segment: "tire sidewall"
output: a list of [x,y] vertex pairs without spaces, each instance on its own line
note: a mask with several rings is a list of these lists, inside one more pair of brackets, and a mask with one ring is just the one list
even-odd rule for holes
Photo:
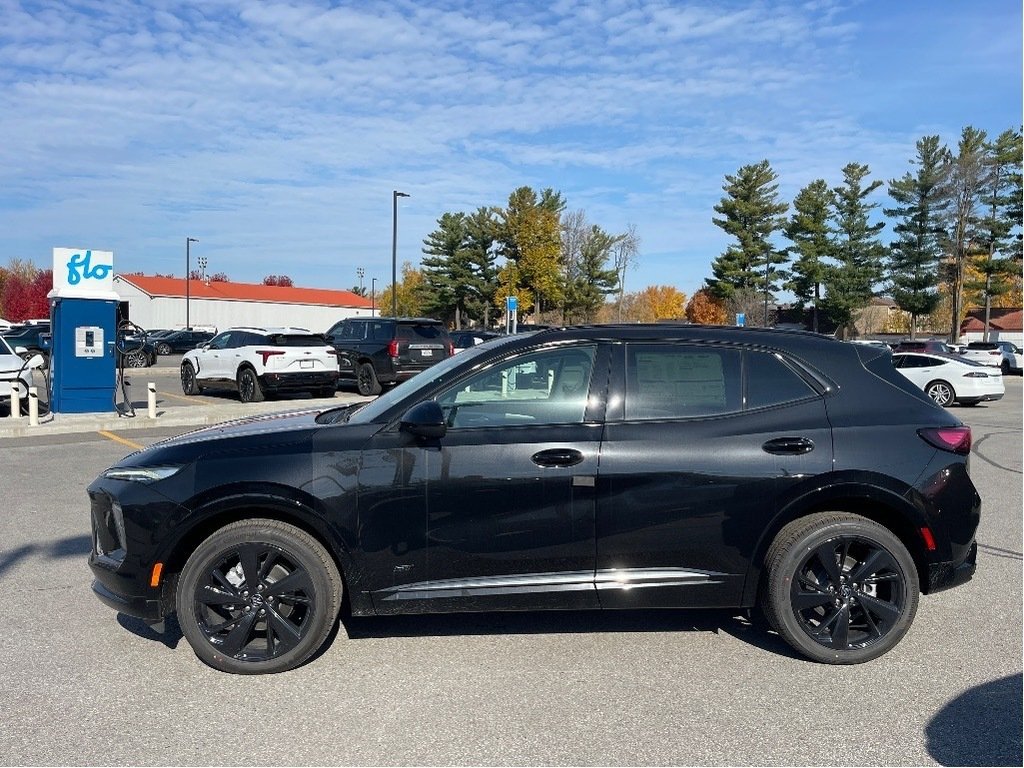
[[[912,558],[900,540],[887,529],[865,518],[845,514],[841,520],[823,520],[817,525],[813,525],[798,538],[769,566],[768,589],[771,622],[789,644],[812,660],[834,664],[855,664],[869,661],[884,654],[897,645],[909,629],[916,614],[919,598],[919,580],[917,570]],[[887,551],[893,558],[902,573],[904,586],[903,611],[895,626],[882,638],[867,647],[840,651],[819,644],[807,634],[791,605],[791,587],[797,569],[810,552],[828,541],[843,536],[851,536],[867,541]]]
[[[272,521],[251,520],[228,526],[209,537],[195,550],[186,563],[177,586],[176,607],[178,621],[184,636],[200,660],[218,670],[235,674],[270,674],[289,670],[301,665],[317,652],[325,641],[337,619],[340,603],[340,581],[335,571],[333,583],[321,557],[329,557],[320,545],[296,528],[293,535],[286,530],[292,527]],[[305,635],[296,647],[276,658],[264,661],[242,661],[223,655],[203,634],[197,617],[194,596],[209,570],[226,557],[237,545],[253,543],[266,545],[280,550],[296,561],[309,574],[313,587],[314,605],[311,619]]]

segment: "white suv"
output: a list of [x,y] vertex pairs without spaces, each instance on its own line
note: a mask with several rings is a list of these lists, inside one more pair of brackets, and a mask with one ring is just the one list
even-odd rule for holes
[[315,397],[334,397],[339,373],[335,351],[327,344],[322,336],[301,328],[287,327],[264,328],[256,327],[238,327],[224,331],[199,348],[186,352],[181,362],[181,382],[185,395],[199,394],[206,386],[229,386],[236,387],[242,402],[257,402],[281,392],[309,392]]
[[961,354],[964,358],[984,365],[1000,367],[1004,376],[1012,371],[1021,369],[1021,350],[1009,341],[1003,341],[981,342],[969,342],[966,350]]

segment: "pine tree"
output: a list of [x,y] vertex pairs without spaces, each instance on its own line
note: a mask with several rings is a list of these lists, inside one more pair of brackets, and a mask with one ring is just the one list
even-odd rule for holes
[[495,303],[502,307],[507,296],[518,297],[520,313],[526,313],[536,304],[539,312],[545,305],[558,305],[562,299],[563,284],[560,273],[560,236],[559,219],[565,205],[559,193],[546,189],[539,198],[531,187],[520,187],[510,195],[507,207],[499,212],[499,246],[501,255],[505,257],[506,263],[499,273],[500,288],[496,294]]
[[821,305],[821,288],[825,278],[828,261],[835,254],[829,226],[829,218],[834,197],[825,180],[819,178],[801,190],[793,200],[794,213],[784,228],[784,235],[795,244],[788,250],[797,256],[791,267],[792,277],[785,287],[795,295],[799,307],[803,310],[808,302],[813,302],[813,331],[818,332],[819,309]]
[[824,306],[830,318],[841,328],[849,327],[856,312],[868,306],[874,294],[875,286],[883,279],[886,248],[877,238],[884,226],[884,222],[870,223],[871,211],[878,207],[878,203],[868,203],[866,198],[884,184],[879,179],[864,185],[870,171],[868,165],[849,163],[842,170],[845,183],[833,189],[833,227],[836,237],[834,243],[836,264],[825,270],[826,295]]
[[888,274],[893,299],[899,307],[911,314],[911,338],[916,337],[917,319],[935,309],[939,299],[935,289],[939,282],[938,264],[943,252],[943,217],[948,200],[947,181],[950,158],[948,150],[939,144],[939,136],[925,136],[917,142],[917,157],[911,163],[918,166],[916,175],[908,172],[902,178],[889,181],[889,194],[897,206],[883,210],[886,215],[897,220],[893,228],[897,238],[890,246]]
[[623,237],[610,235],[594,224],[585,233],[571,271],[566,277],[564,316],[565,322],[592,322],[597,312],[603,304],[605,296],[615,291],[618,284],[618,271],[613,267],[608,269],[607,264],[613,247]]
[[766,159],[759,163],[741,167],[735,176],[726,175],[723,190],[727,194],[713,209],[722,216],[711,219],[714,223],[736,239],[739,243],[730,247],[711,264],[714,277],[706,280],[707,285],[718,298],[729,298],[738,291],[756,290],[764,293],[766,304],[771,293],[777,289],[777,281],[786,277],[786,272],[773,268],[787,262],[786,251],[775,249],[770,242],[771,235],[782,228],[788,204],[778,201],[778,184],[774,183],[777,176]]
[[466,216],[462,213],[444,213],[438,220],[438,229],[430,233],[424,241],[422,251],[425,255],[422,264],[423,280],[421,302],[424,312],[449,322],[454,322],[455,329],[461,328],[461,319],[465,308],[468,285],[472,270],[464,245],[466,238]]
[[1022,197],[1021,173],[1022,151],[1022,134],[1011,129],[1003,132],[995,140],[986,145],[985,171],[979,191],[982,213],[973,237],[979,247],[972,260],[972,266],[981,275],[980,280],[966,283],[965,289],[979,293],[985,308],[983,340],[988,341],[992,299],[1011,291],[1013,284],[1008,278],[1021,272],[1020,256]]
[[944,270],[951,300],[951,323],[949,338],[954,343],[959,340],[959,330],[963,313],[963,298],[966,264],[981,251],[981,244],[977,242],[974,235],[979,219],[980,190],[984,183],[987,170],[986,132],[969,126],[963,129],[956,156],[952,158],[949,166],[950,228],[948,233],[949,257]]

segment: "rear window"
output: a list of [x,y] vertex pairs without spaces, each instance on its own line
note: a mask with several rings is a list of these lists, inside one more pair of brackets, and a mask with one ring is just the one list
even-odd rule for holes
[[397,331],[397,338],[408,340],[425,339],[437,339],[447,335],[443,326],[439,324],[399,324]]
[[998,348],[996,343],[990,342],[970,342],[967,346],[968,349],[977,350],[993,350]]
[[320,335],[306,334],[273,334],[268,336],[268,341],[271,345],[285,347],[321,347],[326,346],[325,340]]

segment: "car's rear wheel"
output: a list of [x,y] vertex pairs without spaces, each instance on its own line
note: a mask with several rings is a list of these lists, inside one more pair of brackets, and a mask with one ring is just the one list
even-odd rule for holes
[[926,394],[938,405],[945,407],[953,403],[955,399],[955,392],[953,388],[949,383],[939,380],[930,383],[925,389]]
[[772,625],[795,650],[816,661],[835,664],[851,664],[869,661],[891,650],[907,632],[916,613],[919,597],[919,580],[914,562],[903,543],[890,530],[868,519],[848,513],[821,513],[798,519],[781,529],[766,557],[766,588],[763,594],[763,607]]
[[224,526],[200,544],[189,558],[181,574],[176,597],[177,616],[183,634],[201,660],[220,671],[241,674],[259,674],[281,672],[300,666],[322,647],[338,617],[343,586],[336,565],[326,549],[316,539],[296,527],[271,519],[250,519]]
[[247,367],[241,369],[237,375],[237,386],[240,400],[243,402],[262,402],[265,398],[265,394],[254,370]]
[[181,364],[180,376],[184,395],[193,396],[199,394],[201,390],[196,377],[195,371],[191,362],[186,361]]
[[156,346],[155,350],[158,355],[169,355],[172,351],[170,346],[165,343],[161,343]]
[[1000,366],[1001,371],[1004,376],[1009,375],[1011,371],[1011,367],[1008,360],[1004,359]]
[[360,395],[367,396],[379,395],[382,389],[372,364],[367,362],[360,364],[357,373],[357,389]]

